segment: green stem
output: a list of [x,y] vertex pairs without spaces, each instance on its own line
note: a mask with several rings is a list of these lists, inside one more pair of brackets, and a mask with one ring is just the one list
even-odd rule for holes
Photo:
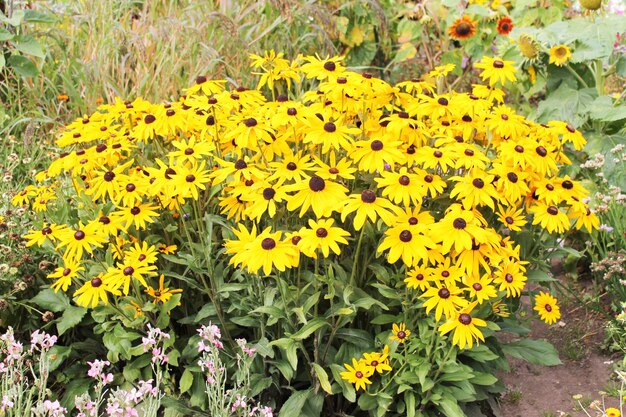
[[357,246],[356,251],[354,257],[350,279],[349,281],[352,286],[356,286],[355,279],[356,269],[361,247],[362,245],[363,235],[364,237],[365,223],[362,227],[359,237]]
[[587,84],[581,76],[568,64],[566,64],[565,67],[585,88],[589,88],[588,84]]

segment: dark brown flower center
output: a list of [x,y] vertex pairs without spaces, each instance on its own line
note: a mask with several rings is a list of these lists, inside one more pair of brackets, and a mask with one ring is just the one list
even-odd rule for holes
[[473,186],[477,188],[482,189],[484,186],[485,185],[483,180],[479,178],[475,178],[472,182]]
[[322,191],[325,187],[325,180],[318,176],[313,176],[309,181],[309,187],[312,191],[317,192]]
[[493,63],[493,67],[499,69],[504,68],[504,62],[499,60],[495,60]]
[[474,283],[472,286],[472,287],[475,291],[479,291],[482,290],[483,287],[482,286],[480,283]]
[[375,151],[380,151],[382,148],[383,150],[383,145],[382,141],[378,140],[373,140],[370,145],[371,149]]
[[188,174],[185,178],[186,182],[192,183],[193,182],[197,179],[196,178],[193,174]]
[[258,123],[256,119],[252,118],[249,118],[245,120],[244,124],[248,127],[253,127],[257,125]]
[[361,200],[365,203],[372,203],[376,200],[376,196],[374,192],[370,190],[364,190],[361,194]]
[[513,275],[509,273],[507,273],[504,278],[507,283],[512,283],[514,279]]
[[109,171],[104,174],[103,179],[108,182],[112,181],[115,177],[115,173],[111,171]]
[[332,133],[336,131],[336,126],[335,124],[331,122],[328,122],[324,124],[324,130],[329,133]]
[[81,240],[85,238],[86,237],[85,233],[81,230],[77,230],[74,234],[75,241],[76,240]]
[[291,239],[292,244],[297,245],[298,243],[302,238],[299,236],[293,236]]
[[196,78],[196,84],[201,84],[207,81],[207,79],[206,77],[201,75]]
[[443,299],[445,299],[449,298],[451,294],[450,292],[447,288],[443,287],[438,292],[438,296]]
[[293,171],[297,169],[297,165],[293,162],[289,162],[286,166],[287,169],[291,171]]
[[138,215],[140,212],[141,211],[140,208],[135,206],[136,207],[131,208],[130,213],[133,215]]
[[263,190],[263,196],[265,200],[271,200],[275,196],[276,192],[273,188],[268,187]]
[[401,242],[407,243],[411,241],[412,240],[412,236],[411,232],[407,230],[403,230],[399,235],[399,238]]
[[416,279],[420,281],[424,280],[424,275],[420,273],[416,275]]
[[465,155],[469,157],[474,156],[474,151],[470,149],[466,149],[464,152]]
[[569,190],[570,188],[571,190],[574,186],[571,180],[566,180],[562,182],[562,187]]
[[434,179],[434,177],[432,175],[428,174],[424,177],[424,181],[428,183],[431,183]]
[[546,156],[548,152],[547,151],[544,146],[539,146],[536,148],[536,152],[539,156],[544,157]]
[[51,228],[46,226],[47,227],[44,227],[41,231],[41,232],[43,235],[47,235],[52,233],[52,229]]
[[514,148],[515,151],[519,153],[523,153],[524,152],[524,148],[520,145],[516,145]]
[[460,230],[465,229],[467,225],[466,221],[462,218],[456,218],[453,222],[453,227],[456,229]]
[[324,228],[318,228],[316,231],[316,236],[319,238],[324,238],[328,236],[328,231]]
[[506,223],[508,224],[512,224],[514,223],[514,219],[510,216],[507,216],[505,219]]
[[438,104],[442,105],[443,106],[447,106],[448,104],[448,100],[446,98],[442,97],[441,96],[438,100]]
[[408,176],[404,175],[403,175],[399,177],[398,181],[401,185],[405,186],[409,185],[410,181],[410,179]]
[[133,274],[134,272],[134,268],[132,266],[128,266],[123,269],[123,274],[127,276],[129,276]]
[[509,116],[506,114],[502,114],[501,117],[502,120],[507,121],[509,120]]
[[576,129],[570,124],[568,124],[567,123],[566,128],[570,133],[575,133]]
[[401,330],[397,332],[397,337],[398,339],[402,339],[406,338],[406,332]]
[[554,206],[550,206],[549,208],[548,206],[547,212],[551,215],[557,215],[559,212],[558,208]]
[[247,164],[244,160],[240,159],[236,161],[234,165],[235,169],[239,170],[247,168]]
[[328,71],[335,71],[336,67],[336,64],[332,61],[328,61],[324,63],[324,69]]
[[149,114],[145,116],[144,121],[146,124],[150,124],[156,121],[156,117],[154,115],[150,114]]
[[193,148],[187,148],[184,150],[184,154],[188,156],[193,154],[194,152]]
[[552,306],[550,304],[546,304],[545,307],[544,307],[547,312],[551,312],[552,310]]
[[66,267],[63,271],[63,276],[67,276],[71,273],[71,269],[67,268]]
[[408,219],[408,223],[411,225],[415,225],[418,224],[418,219],[415,217],[411,217]]
[[111,221],[109,217],[107,216],[101,216],[98,221],[103,224],[106,225],[110,223]]
[[465,313],[464,313],[459,316],[459,321],[464,325],[468,325],[471,323],[472,319],[470,315]]
[[455,33],[460,36],[464,36],[468,35],[471,31],[472,27],[469,23],[465,22],[461,22],[461,23],[457,25],[455,29]]
[[507,172],[507,177],[510,182],[515,183],[518,181],[518,177],[515,173],[511,172],[509,172],[508,174]]
[[364,375],[361,371],[357,371],[355,374],[356,377],[360,379],[361,377],[362,379]]
[[133,183],[128,183],[125,188],[127,192],[131,192],[135,191],[136,187]]
[[297,113],[297,109],[292,107],[290,108],[288,108],[287,113],[290,116],[295,116]]
[[339,171],[336,167],[332,167],[329,169],[329,173],[334,174],[338,174],[339,172]]
[[145,260],[148,257],[144,254],[140,254],[138,257],[138,259],[140,262]]
[[274,239],[272,238],[266,238],[262,240],[261,245],[264,250],[271,250],[275,248],[276,247],[276,243]]
[[91,284],[93,288],[97,288],[101,286],[102,284],[102,280],[100,278],[96,277],[91,280]]
[[437,150],[433,152],[433,154],[436,158],[440,158],[444,155],[443,154],[441,151]]

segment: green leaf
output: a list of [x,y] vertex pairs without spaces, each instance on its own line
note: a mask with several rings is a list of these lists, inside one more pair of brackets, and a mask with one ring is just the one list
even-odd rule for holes
[[68,347],[55,345],[50,349],[49,354],[50,362],[48,371],[52,372],[57,369],[64,360],[70,355],[72,351],[72,347]]
[[359,398],[358,403],[359,407],[363,410],[371,410],[375,409],[378,405],[378,397],[367,392],[364,392]]
[[55,23],[60,20],[53,15],[48,14],[34,10],[29,9],[24,11],[24,21],[34,23]]
[[552,282],[557,281],[550,272],[546,271],[538,270],[530,270],[526,273],[529,282],[541,283]]
[[312,389],[308,389],[303,391],[294,391],[281,408],[278,417],[301,417],[301,411]]
[[463,356],[467,356],[479,362],[483,363],[495,360],[499,358],[497,354],[491,351],[487,346],[483,345],[479,345],[474,348],[462,351]]
[[415,394],[411,391],[405,391],[404,395],[404,399],[406,407],[406,417],[415,417],[416,405]]
[[7,66],[13,68],[17,74],[23,77],[34,77],[38,74],[38,70],[35,64],[29,59],[23,56],[19,55],[11,55],[7,61]]
[[398,317],[397,315],[385,314],[380,314],[382,315],[377,315],[375,318],[370,321],[371,324],[380,325],[388,324],[397,322],[398,321]]
[[32,36],[16,36],[13,41],[16,49],[21,52],[25,54],[43,58],[45,55],[41,46]]
[[[597,96],[596,90],[592,88],[575,89],[563,84],[558,89],[548,95],[546,99],[540,103],[536,111],[529,116],[534,118],[539,122],[546,122],[556,119],[566,121],[570,123],[575,127],[581,126],[588,118],[588,112],[593,102]],[[567,103],[566,107],[562,103]]]
[[328,322],[325,321],[325,319],[319,317],[309,321],[307,324],[306,324],[298,331],[290,336],[291,339],[296,340],[303,340],[310,336],[314,332],[322,327],[326,326],[330,326]]
[[502,345],[502,349],[505,354],[520,359],[522,359],[534,364],[546,366],[553,366],[561,364],[558,354],[554,346],[545,340],[522,339],[524,340],[515,341]]
[[450,395],[446,395],[442,400],[438,402],[439,407],[442,412],[448,417],[459,417],[465,415],[459,405],[455,398]]
[[[5,41],[13,39],[15,35],[3,28],[0,28],[0,41]],[[1,53],[0,56],[2,56]]]
[[341,378],[341,372],[345,372],[345,368],[337,364],[331,364],[331,370],[334,378],[337,383],[341,386],[343,396],[349,401],[353,403],[356,402],[356,393],[353,385],[349,383]]
[[193,375],[191,371],[187,368],[183,373],[181,377],[179,382],[180,392],[181,394],[187,392],[191,387],[193,383]]
[[344,340],[350,343],[358,345],[365,349],[373,346],[373,338],[372,334],[362,329],[341,328],[336,331],[335,335],[339,338]]
[[478,385],[486,386],[490,386],[494,384],[498,381],[498,378],[491,374],[483,372],[474,371],[474,377],[469,381],[472,383]]
[[33,298],[30,300],[35,304],[44,309],[54,312],[60,312],[64,310],[71,305],[68,297],[62,292],[55,293],[52,289],[48,288],[43,290]]
[[323,390],[327,393],[332,395],[333,394],[331,385],[329,381],[328,375],[324,369],[318,364],[317,363],[313,363],[313,368],[317,376],[321,386]]
[[618,106],[614,106],[613,99],[607,96],[600,96],[594,101],[590,110],[590,115],[591,119],[608,122],[611,122],[626,119],[626,106],[622,105]]
[[[6,61],[3,54],[0,54],[0,70],[5,67]],[[3,112],[0,116],[4,116],[4,114]]]
[[0,13],[0,21],[4,22],[12,26],[16,27],[20,25],[23,21],[25,16],[25,11],[19,9],[14,11],[11,17],[12,18],[7,18],[4,14]]
[[297,354],[297,346],[296,342],[291,339],[282,338],[277,340],[270,342],[270,346],[276,345],[285,352],[286,358],[289,362],[293,369],[293,370],[297,370],[298,359]]
[[63,334],[68,330],[74,327],[80,323],[88,310],[82,307],[68,306],[65,310],[62,316],[56,324],[58,333],[59,336]]

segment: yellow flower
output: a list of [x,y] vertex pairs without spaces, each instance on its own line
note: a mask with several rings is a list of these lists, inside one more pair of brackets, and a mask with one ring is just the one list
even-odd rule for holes
[[410,330],[406,328],[406,324],[405,323],[395,324],[395,322],[392,326],[392,331],[393,335],[390,338],[390,340],[398,341],[401,344],[405,342],[407,338],[411,335],[411,331]]
[[561,317],[560,313],[560,309],[557,304],[557,300],[553,296],[548,293],[541,291],[539,294],[535,295],[535,303],[534,310],[537,311],[541,319],[548,324],[554,324]]
[[348,370],[340,373],[342,379],[347,381],[352,384],[354,384],[357,391],[361,389],[365,390],[366,386],[372,383],[368,378],[372,375],[373,371],[369,368],[365,362],[359,361],[352,357],[352,367],[348,364],[344,364],[344,367]]
[[621,415],[620,410],[617,409],[612,407],[610,407],[605,410],[606,414],[607,417],[620,417]]
[[562,66],[566,64],[572,56],[571,51],[567,45],[560,44],[550,48],[550,52],[549,63],[554,64],[558,66]]
[[184,290],[180,289],[171,289],[164,286],[164,276],[165,275],[161,274],[159,280],[159,286],[158,290],[150,286],[144,291],[149,295],[154,298],[154,304],[159,302],[164,303],[168,302],[171,298],[173,294],[180,293]]
[[498,57],[494,58],[484,56],[479,63],[474,65],[475,67],[484,70],[479,74],[484,81],[488,80],[491,87],[498,83],[502,85],[508,80],[513,82],[516,81],[515,73],[516,71],[513,61],[506,61]]
[[484,341],[484,336],[478,327],[486,327],[487,323],[483,320],[469,315],[477,303],[475,301],[456,313],[443,324],[438,329],[441,335],[444,335],[454,330],[452,343],[461,349],[472,348],[475,341]]

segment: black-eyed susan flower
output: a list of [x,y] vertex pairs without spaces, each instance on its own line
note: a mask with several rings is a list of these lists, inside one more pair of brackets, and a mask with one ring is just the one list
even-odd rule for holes
[[467,39],[471,37],[476,33],[476,29],[477,23],[468,16],[464,14],[461,18],[457,18],[448,28],[448,33],[451,38],[461,40]]
[[583,136],[582,133],[569,123],[561,121],[551,121],[546,124],[551,127],[550,128],[554,129],[556,133],[560,135],[562,143],[571,143],[574,147],[574,149],[579,150],[583,149],[584,145],[586,144],[586,140]]
[[481,277],[477,279],[471,280],[466,281],[468,296],[469,294],[470,299],[475,300],[479,305],[486,301],[497,297],[497,293],[496,289],[492,284],[493,281],[489,274],[486,274]]
[[605,412],[607,417],[620,417],[621,415],[621,413],[619,409],[612,407],[608,407],[610,408],[606,408]]
[[535,295],[535,303],[534,310],[537,311],[541,319],[548,324],[553,324],[561,318],[560,309],[557,303],[557,299],[550,294],[540,291],[540,293]]
[[359,141],[355,142],[349,156],[358,166],[359,170],[372,173],[377,171],[381,172],[385,170],[385,166],[389,166],[393,167],[396,163],[401,164],[404,162],[404,155],[400,149],[402,142],[380,138],[378,139]]
[[88,307],[95,308],[101,301],[105,304],[108,304],[108,294],[117,295],[117,296],[121,295],[119,291],[112,289],[104,279],[102,275],[99,275],[86,282],[73,294],[76,299],[76,304],[83,307],[88,308]]
[[268,227],[243,249],[245,254],[241,260],[242,266],[247,268],[248,272],[256,274],[261,268],[266,276],[270,275],[273,267],[281,271],[295,266],[294,261],[299,258],[299,250],[289,241],[281,240],[282,236],[282,232],[278,231],[274,232]]
[[36,230],[30,231],[23,236],[26,240],[26,246],[29,247],[35,245],[41,246],[47,241],[54,243],[59,237],[61,235],[68,229],[66,225],[49,224],[45,224],[40,230]]
[[60,289],[64,292],[66,292],[71,284],[73,279],[78,277],[79,272],[86,270],[81,265],[79,261],[71,258],[63,260],[63,265],[59,266],[51,273],[46,277],[57,280],[50,287],[54,289],[55,293]]
[[449,179],[457,183],[449,195],[460,202],[465,210],[481,206],[487,206],[494,209],[494,202],[500,198],[493,184],[494,176],[486,173],[476,167],[467,174],[463,176],[454,176]]
[[58,237],[58,244],[55,249],[65,248],[63,256],[64,259],[81,259],[84,252],[91,254],[93,253],[93,247],[101,247],[108,240],[106,236],[98,232],[97,227],[93,222],[86,225],[79,223],[78,228],[64,228]]
[[377,197],[374,191],[367,189],[358,194],[353,194],[349,196],[341,210],[341,218],[343,222],[351,212],[356,212],[353,222],[355,230],[360,230],[368,218],[373,224],[380,217],[385,224],[390,225],[393,221],[400,211],[395,205],[385,198]]
[[312,117],[308,122],[305,132],[303,142],[321,146],[324,154],[328,153],[332,149],[338,151],[351,149],[355,135],[359,135],[361,131],[359,128],[347,126],[342,120],[328,121],[321,120],[316,117]]
[[497,316],[500,317],[505,318],[510,316],[510,313],[507,306],[504,302],[500,301],[495,301],[491,306],[492,313]]
[[490,86],[493,86],[498,83],[503,86],[507,80],[512,82],[516,81],[515,75],[516,69],[513,65],[514,61],[506,61],[499,57],[492,58],[485,55],[480,61],[474,65],[477,68],[482,69],[480,76],[484,82],[488,80]]
[[273,161],[269,163],[270,168],[274,171],[268,179],[269,181],[276,180],[297,182],[306,179],[310,178],[309,172],[313,170],[314,165],[311,161],[310,155],[303,155],[302,152],[294,153],[290,151],[284,155],[280,161]]
[[322,58],[316,55],[317,56],[308,56],[304,57],[305,63],[300,68],[305,75],[306,78],[314,78],[320,80],[331,80],[335,81],[345,70],[345,68],[342,64],[344,57],[332,57]]
[[159,287],[155,288],[148,286],[145,291],[149,296],[153,298],[153,303],[164,303],[168,302],[171,298],[173,294],[180,293],[182,292],[182,289],[172,289],[165,287],[164,282],[165,277],[161,273],[159,280]]
[[444,323],[438,329],[441,335],[444,335],[454,330],[452,341],[452,343],[461,349],[472,348],[475,342],[484,341],[484,336],[478,327],[486,327],[487,323],[483,320],[479,318],[471,316],[471,312],[476,305],[476,301],[468,305],[459,311],[458,311]]
[[405,323],[401,323],[397,324],[394,323],[392,326],[392,336],[390,336],[390,340],[396,341],[401,344],[405,343],[408,338],[413,333],[407,328]]
[[522,290],[526,284],[527,278],[524,274],[524,270],[520,263],[512,260],[507,260],[502,263],[494,273],[493,278],[494,283],[499,284],[498,291],[506,291],[506,297],[516,297],[520,296]]
[[557,206],[553,205],[549,205],[541,202],[536,202],[529,210],[534,216],[532,223],[534,225],[538,224],[550,233],[556,232],[558,233],[562,233],[570,227],[570,221],[566,214]]
[[304,181],[291,185],[285,186],[289,192],[296,191],[295,195],[289,197],[286,208],[290,211],[300,209],[299,215],[301,218],[310,207],[317,217],[328,217],[334,211],[340,211],[347,197],[348,189],[342,185],[328,179],[324,179],[314,174],[308,181]]
[[133,261],[125,259],[123,263],[119,263],[114,267],[109,267],[103,277],[104,280],[108,283],[109,287],[118,290],[121,288],[124,295],[129,295],[130,285],[133,278],[137,280],[144,287],[148,287],[146,280],[146,278],[156,275],[157,266],[151,265],[141,262]]
[[171,187],[175,187],[177,192],[181,197],[186,198],[192,197],[196,201],[199,197],[199,190],[206,190],[206,184],[210,182],[209,172],[205,168],[206,163],[203,159],[199,164],[187,164],[176,167],[176,173],[172,175]]
[[499,206],[498,210],[497,215],[498,220],[507,228],[512,231],[521,231],[523,226],[527,223],[526,217],[524,213],[523,209],[512,206],[507,207],[503,206]]
[[142,230],[146,228],[149,223],[154,223],[156,218],[159,216],[158,207],[150,203],[144,203],[129,207],[123,207],[111,214],[111,217],[119,221],[124,224],[124,228],[127,229],[133,226],[138,230]]
[[263,215],[267,213],[271,219],[276,215],[278,205],[288,198],[285,188],[280,181],[274,184],[267,181],[260,181],[255,183],[250,188],[249,192],[241,195],[241,200],[250,202],[243,212],[250,218],[254,220],[259,221]]
[[313,258],[317,258],[317,250],[321,250],[324,257],[328,257],[331,251],[339,256],[341,251],[338,244],[348,244],[346,237],[351,236],[348,232],[339,227],[334,226],[334,219],[321,219],[316,221],[311,218],[308,222],[310,228],[303,228],[298,231],[299,238],[297,245],[301,252],[307,256]]
[[381,374],[388,371],[393,370],[389,364],[389,346],[385,345],[382,352],[364,352],[362,360],[369,369],[372,374],[376,372]]
[[454,316],[458,308],[468,305],[468,302],[462,295],[464,291],[453,282],[446,286],[439,282],[435,282],[435,284],[426,290],[419,298],[426,299],[423,305],[426,309],[427,315],[433,309],[435,309],[435,318],[438,322],[443,314],[448,319],[454,317]]
[[389,228],[385,232],[385,237],[377,249],[378,252],[383,252],[389,250],[387,257],[387,261],[392,264],[401,259],[408,266],[414,266],[420,261],[428,258],[428,250],[438,246],[432,241],[428,235],[429,231],[427,225],[398,225]]
[[382,196],[387,197],[396,204],[402,203],[405,207],[409,207],[411,204],[415,206],[420,206],[424,196],[423,192],[425,191],[423,186],[416,174],[408,172],[407,167],[403,166],[397,172],[391,171],[384,171],[380,172],[381,178],[374,178],[378,186],[383,189]]
[[563,66],[571,59],[572,55],[570,48],[567,45],[561,44],[554,46],[550,48],[549,57],[549,63],[558,66]]
[[432,279],[433,269],[429,267],[418,264],[407,272],[407,277],[403,280],[409,288],[418,289],[421,291],[425,291],[426,289],[430,288]]
[[348,364],[344,364],[346,371],[340,373],[341,378],[347,381],[352,384],[354,384],[357,391],[361,389],[365,390],[367,386],[372,383],[369,378],[372,374],[371,367],[368,367],[365,362],[359,361],[352,357],[352,366]]

